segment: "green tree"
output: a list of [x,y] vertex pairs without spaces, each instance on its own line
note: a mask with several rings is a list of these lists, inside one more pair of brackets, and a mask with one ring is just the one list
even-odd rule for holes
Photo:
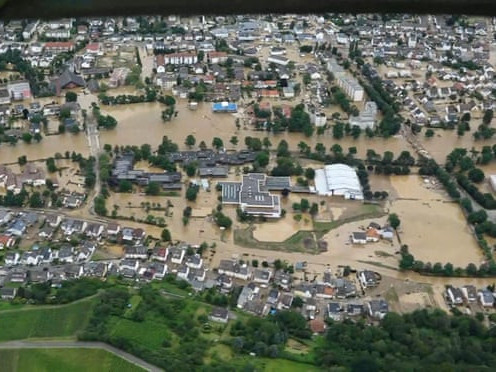
[[429,138],[433,137],[435,133],[434,132],[433,130],[429,128],[430,129],[427,129],[425,133],[425,137]]
[[132,192],[133,188],[133,187],[132,183],[128,180],[121,180],[119,183],[119,192],[127,193]]
[[236,136],[232,136],[230,140],[230,142],[233,146],[237,146],[238,142],[238,137]]
[[255,160],[257,164],[261,167],[266,167],[269,163],[269,154],[266,152],[264,151],[257,154]]
[[101,195],[98,195],[94,200],[94,209],[96,214],[102,216],[106,216],[108,212],[106,206],[105,198]]
[[388,218],[388,221],[392,228],[396,230],[400,225],[401,222],[397,214],[393,213],[391,213]]
[[484,112],[483,118],[482,120],[483,124],[488,125],[490,124],[492,120],[494,115],[493,110],[489,109]]
[[68,91],[70,92],[66,92],[65,97],[66,102],[76,102],[77,100],[77,94],[74,92]]
[[302,212],[305,212],[309,210],[310,206],[310,204],[308,200],[306,199],[301,199],[300,206]]
[[161,239],[164,241],[170,242],[172,240],[171,238],[171,234],[169,230],[167,229],[163,229],[161,233]]
[[195,201],[198,193],[199,191],[199,186],[197,185],[190,184],[186,191],[186,199],[190,201]]
[[185,140],[185,145],[186,145],[191,148],[192,147],[194,146],[196,142],[196,138],[191,134],[187,136]]
[[145,193],[148,195],[159,195],[161,190],[161,185],[157,182],[150,182],[147,187],[146,186]]
[[309,180],[313,180],[315,177],[315,170],[312,168],[306,168],[305,171],[305,177]]
[[472,168],[474,169],[470,169],[467,175],[469,179],[473,182],[478,183],[482,182],[485,178],[485,175],[483,171],[479,168]]
[[344,124],[340,122],[337,122],[333,127],[333,138],[336,139],[340,139],[344,137]]
[[24,155],[19,157],[18,158],[18,164],[21,165],[21,166],[26,164],[27,163],[27,159],[26,155]]
[[212,141],[212,147],[213,147],[217,150],[219,150],[224,147],[223,140],[218,137],[214,137]]
[[229,229],[232,225],[232,221],[229,217],[225,215],[221,212],[217,212],[215,215],[215,219],[216,223],[219,227],[224,227],[222,228]]
[[41,208],[44,206],[44,202],[41,196],[40,192],[33,192],[30,197],[29,200],[29,206],[32,208]]
[[24,142],[30,144],[32,140],[33,136],[28,132],[26,132],[22,134],[22,137],[21,137]]
[[184,168],[188,177],[194,177],[196,173],[197,169],[197,163],[195,162],[190,162],[184,166]]
[[289,157],[290,155],[289,150],[289,146],[286,140],[281,140],[278,145],[277,148],[277,156],[280,157]]

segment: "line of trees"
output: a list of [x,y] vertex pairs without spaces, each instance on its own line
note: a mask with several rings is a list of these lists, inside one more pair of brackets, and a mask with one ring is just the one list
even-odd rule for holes
[[416,260],[414,256],[410,252],[407,245],[403,245],[400,250],[401,257],[400,262],[400,268],[403,270],[412,270],[421,274],[426,275],[454,277],[463,277],[467,276],[474,277],[479,277],[496,276],[496,263],[492,260],[477,267],[474,263],[469,263],[465,268],[457,267],[456,268],[450,263],[443,264],[438,262],[433,264],[429,262],[424,262],[420,260]]

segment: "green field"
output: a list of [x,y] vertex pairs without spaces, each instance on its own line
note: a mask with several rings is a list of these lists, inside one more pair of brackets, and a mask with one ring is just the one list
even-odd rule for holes
[[171,339],[172,335],[167,326],[159,322],[152,320],[146,320],[138,323],[127,319],[116,317],[112,317],[110,321],[110,336],[126,339],[134,343],[153,350],[159,349],[165,339]]
[[64,371],[78,372],[95,371],[120,371],[118,372],[144,371],[141,368],[104,350],[96,349],[23,349],[19,350],[0,350],[1,371],[6,372],[21,372],[25,371],[34,372],[51,371],[49,372]]
[[0,341],[17,340],[31,338],[42,338],[75,336],[77,332],[85,328],[91,314],[91,310],[95,300],[93,298],[67,305],[26,308],[18,311],[6,310],[8,311],[0,311]]
[[288,372],[316,372],[322,370],[317,367],[312,365],[296,362],[284,359],[264,359],[263,361],[265,366],[264,371],[267,372],[277,372],[281,371]]

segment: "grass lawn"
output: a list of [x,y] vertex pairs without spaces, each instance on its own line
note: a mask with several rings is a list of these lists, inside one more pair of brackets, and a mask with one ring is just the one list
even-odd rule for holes
[[94,303],[95,299],[94,298],[67,305],[27,308],[17,311],[0,311],[0,341],[17,340],[31,338],[39,338],[62,337],[74,336],[79,331],[85,328],[91,314],[91,309]]
[[138,306],[141,301],[141,296],[137,295],[133,295],[130,299],[129,303],[131,304],[131,307],[126,310],[124,314],[124,317],[129,318],[134,312]]
[[[312,231],[298,231],[283,242],[270,242],[257,240],[253,235],[253,227],[251,226],[244,229],[234,229],[234,241],[236,245],[252,248],[287,251],[294,252],[304,252],[313,254],[317,253],[315,240]],[[304,243],[305,239],[307,242],[306,247]]]
[[34,372],[51,371],[49,372],[64,371],[78,372],[95,371],[115,371],[124,372],[145,371],[121,358],[104,350],[94,349],[81,349],[32,349],[10,350],[0,350],[1,370],[4,372],[21,372],[25,371]]
[[213,359],[215,359],[223,361],[230,361],[234,356],[232,349],[228,346],[224,344],[219,343],[214,346],[210,348],[206,357],[205,360],[206,363],[210,363]]
[[132,342],[152,350],[159,349],[165,339],[171,340],[173,337],[167,326],[159,322],[152,320],[145,320],[141,322],[137,322],[117,317],[112,317],[111,321],[110,332],[111,336],[124,338]]
[[184,297],[189,297],[189,295],[190,291],[185,290],[178,288],[176,284],[165,281],[167,280],[164,280],[160,281],[156,281],[152,282],[152,287],[156,289],[160,289],[173,294]]
[[24,307],[29,307],[29,305],[19,304],[12,305],[10,301],[0,301],[0,312],[4,310],[15,310],[20,309]]
[[281,371],[288,372],[316,372],[321,370],[318,367],[308,364],[296,362],[284,359],[262,359],[262,363],[264,364],[264,372],[277,372]]

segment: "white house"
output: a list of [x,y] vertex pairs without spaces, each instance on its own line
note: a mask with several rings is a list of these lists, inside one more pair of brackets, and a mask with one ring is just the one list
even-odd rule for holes
[[186,251],[187,250],[176,247],[168,247],[167,250],[167,256],[171,257],[171,262],[177,264],[182,264]]
[[5,265],[9,266],[13,266],[19,264],[20,258],[20,254],[17,252],[7,252],[5,256]]
[[38,265],[42,262],[42,258],[38,253],[31,251],[27,251],[22,254],[21,259],[21,263],[24,265]]

